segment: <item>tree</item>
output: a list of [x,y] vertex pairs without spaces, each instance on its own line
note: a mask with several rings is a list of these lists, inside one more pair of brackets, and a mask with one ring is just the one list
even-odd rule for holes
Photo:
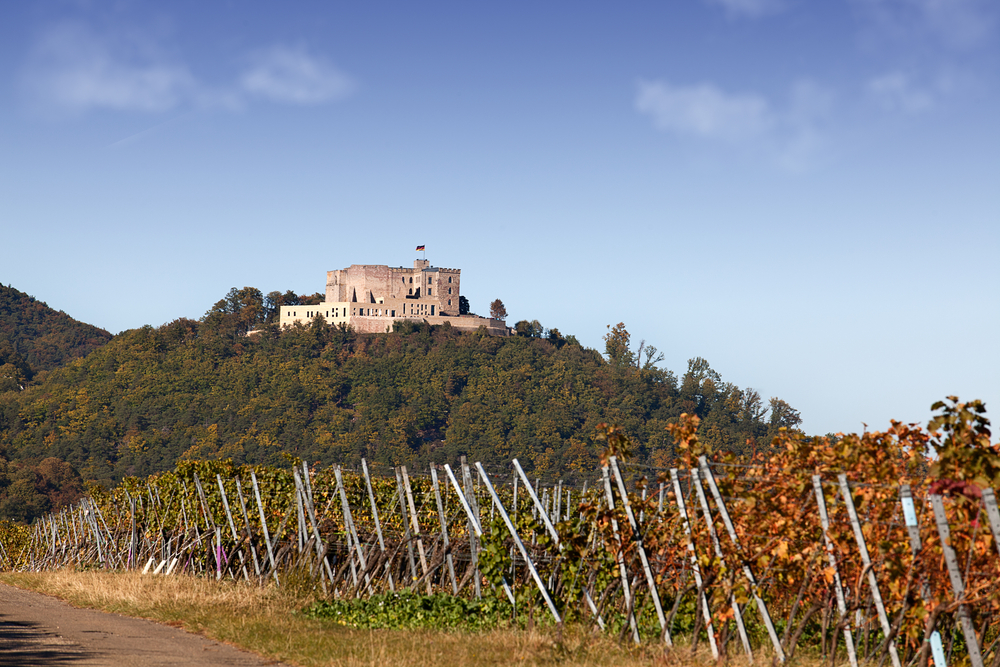
[[211,327],[229,334],[244,334],[249,331],[264,323],[266,316],[264,297],[258,289],[251,287],[240,289],[233,287],[227,294],[225,298],[219,301],[206,314],[203,321]]
[[283,306],[301,305],[300,297],[290,290],[283,294],[279,291],[273,291],[267,294],[264,301],[265,317],[266,324],[277,323],[280,317],[280,308]]
[[469,314],[470,310],[470,305],[468,299],[464,296],[459,296],[459,315],[464,315]]
[[495,319],[504,320],[508,314],[502,300],[496,298],[490,305],[490,316]]
[[[664,354],[658,350],[654,345],[647,345],[644,339],[640,341],[638,350],[635,354],[635,363],[637,367],[641,366],[642,370],[652,370],[656,369],[656,365],[664,360]],[[644,354],[646,358],[645,362],[641,362]]]
[[786,402],[776,397],[770,398],[770,425],[775,429],[783,427],[790,429],[796,428],[802,421],[799,411],[794,409]]
[[515,323],[515,331],[517,336],[532,338],[541,338],[544,332],[544,328],[538,320],[527,321],[526,319]]
[[629,348],[630,338],[630,334],[626,329],[624,323],[620,322],[613,328],[608,325],[609,332],[604,337],[606,345],[605,353],[608,357],[608,361],[614,366],[619,367],[625,367],[633,365],[634,356]]

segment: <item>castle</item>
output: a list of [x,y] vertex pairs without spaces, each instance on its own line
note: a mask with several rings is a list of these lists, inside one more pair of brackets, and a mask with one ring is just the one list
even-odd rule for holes
[[483,326],[492,335],[504,336],[509,333],[504,321],[472,315],[459,315],[461,269],[432,267],[427,259],[414,260],[413,269],[380,265],[352,265],[345,269],[328,271],[324,303],[307,306],[281,306],[279,321],[282,328],[298,323],[306,324],[319,314],[329,324],[343,324],[363,333],[383,333],[392,330],[393,322],[401,320],[423,321],[433,325],[449,324],[462,330],[476,330]]

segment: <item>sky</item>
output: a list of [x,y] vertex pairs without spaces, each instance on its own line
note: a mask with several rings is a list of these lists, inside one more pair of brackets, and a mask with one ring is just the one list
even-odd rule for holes
[[656,2],[268,2],[43,1],[0,5],[0,280],[81,320],[114,332],[201,316],[232,287],[321,293],[327,271],[355,264],[411,265],[422,243],[432,265],[462,269],[463,293],[481,315],[500,297],[509,312],[508,323],[534,319],[601,351],[607,327],[624,322],[636,346],[641,339],[663,351],[663,366],[682,376],[689,358],[704,357],[725,381],[783,399],[801,412],[809,433],[885,430],[892,421],[927,422],[931,404],[949,395],[981,399],[1000,416],[1000,5],[991,0],[687,0]]

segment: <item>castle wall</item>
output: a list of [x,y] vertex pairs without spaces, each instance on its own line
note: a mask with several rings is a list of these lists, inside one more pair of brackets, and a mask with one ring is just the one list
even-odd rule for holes
[[[507,328],[503,321],[489,318],[475,317],[468,317],[428,316],[418,320],[437,326],[448,324],[453,327],[465,331],[474,331],[484,326],[491,335],[500,336],[507,336]],[[384,333],[391,332],[395,321],[401,320],[403,318],[371,317],[360,317],[351,319],[350,327],[359,333]]]
[[324,303],[313,306],[282,306],[280,313],[280,326],[289,326],[296,323],[308,323],[318,312],[330,324],[348,324],[359,331],[384,332],[387,325],[391,331],[393,321],[407,319],[425,320],[433,324],[442,324],[446,321],[460,329],[476,329],[484,325],[493,335],[506,335],[506,326],[502,321],[467,316],[459,317],[461,269],[431,267],[428,260],[415,260],[413,268],[378,265],[352,265],[348,268],[327,272],[326,299]]
[[326,302],[341,302],[378,303],[386,300],[408,298],[435,304],[436,310],[458,316],[459,310],[461,271],[457,269],[433,267],[425,260],[415,260],[413,268],[399,267],[390,267],[383,265],[352,265],[346,269],[327,271]]

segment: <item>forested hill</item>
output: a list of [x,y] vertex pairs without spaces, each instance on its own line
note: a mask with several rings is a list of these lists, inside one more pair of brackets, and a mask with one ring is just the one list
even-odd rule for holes
[[429,461],[454,461],[461,453],[485,463],[507,463],[513,457],[539,472],[592,471],[598,460],[593,437],[598,422],[618,423],[638,444],[637,458],[660,465],[670,462],[673,452],[664,427],[684,411],[703,417],[702,435],[716,448],[744,449],[749,441],[764,444],[780,426],[797,426],[799,414],[777,398],[766,404],[757,393],[725,382],[703,359],[692,360],[682,377],[657,366],[647,347],[645,364],[632,350],[623,324],[608,333],[607,358],[535,323],[519,323],[520,337],[502,338],[425,325],[399,324],[393,334],[361,335],[317,321],[282,333],[271,323],[249,337],[240,333],[245,314],[221,302],[200,321],[182,319],[160,327],[130,330],[21,391],[0,392],[0,444],[7,458],[33,464],[51,456],[71,462],[87,479],[107,482],[169,469],[181,458],[230,458],[237,462],[285,464],[284,452],[323,464],[368,461],[423,466]]
[[73,359],[81,357],[111,340],[111,334],[104,330],[78,321],[63,312],[54,310],[44,303],[11,287],[0,284],[0,392],[25,385],[37,371],[54,369]]

